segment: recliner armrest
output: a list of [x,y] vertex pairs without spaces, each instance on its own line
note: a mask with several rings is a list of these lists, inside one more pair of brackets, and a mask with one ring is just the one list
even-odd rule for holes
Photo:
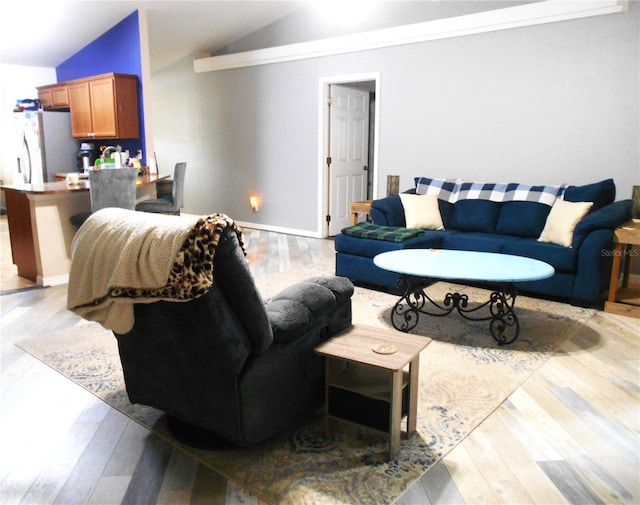
[[266,306],[266,311],[270,320],[275,342],[282,343],[291,342],[302,336],[311,328],[334,324],[336,313],[344,312],[349,314],[350,319],[351,298],[354,289],[350,279],[334,276],[321,276],[308,279],[287,288],[273,298]]

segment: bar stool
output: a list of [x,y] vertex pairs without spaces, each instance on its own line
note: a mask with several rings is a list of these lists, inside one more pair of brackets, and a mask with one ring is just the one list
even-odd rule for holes
[[175,165],[174,172],[172,192],[171,199],[161,198],[145,200],[139,203],[135,206],[135,210],[144,212],[170,214],[180,215],[180,210],[183,206],[184,182],[187,162],[180,162]]
[[89,184],[91,204],[91,212],[87,212],[74,215],[70,217],[70,222],[77,227],[81,226],[91,214],[104,208],[115,207],[131,210],[135,210],[136,192],[136,185],[138,172],[138,168],[122,168],[118,169],[109,169],[93,170],[89,172]]

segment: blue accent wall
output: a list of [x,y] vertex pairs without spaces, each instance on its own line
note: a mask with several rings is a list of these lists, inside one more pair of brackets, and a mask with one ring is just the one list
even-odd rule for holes
[[[138,16],[136,11],[62,63],[56,69],[56,75],[59,82],[108,73],[117,73],[134,75],[138,77],[138,110],[140,125],[140,139],[125,139],[117,141],[125,150],[129,150],[131,156],[135,156],[138,149],[142,149],[145,161],[147,152],[144,145],[145,131],[142,94],[142,72],[140,38]],[[116,140],[110,141],[103,140],[98,142],[96,146],[116,143]]]

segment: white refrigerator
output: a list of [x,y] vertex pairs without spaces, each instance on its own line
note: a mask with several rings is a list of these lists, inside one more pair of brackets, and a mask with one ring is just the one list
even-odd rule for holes
[[44,182],[53,182],[55,172],[65,172],[78,171],[78,142],[72,138],[69,112],[57,111],[39,111],[14,112],[15,128],[16,135],[15,142],[16,163],[14,167],[13,184],[40,184]]

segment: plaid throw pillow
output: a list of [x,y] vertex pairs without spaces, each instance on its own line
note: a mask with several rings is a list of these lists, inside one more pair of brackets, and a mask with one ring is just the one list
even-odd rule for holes
[[479,199],[488,200],[496,202],[519,201],[523,201],[539,203],[551,206],[562,193],[564,186],[536,186],[514,183],[481,183],[463,182],[458,187],[457,196],[456,200],[471,199]]
[[349,236],[388,241],[395,242],[402,242],[410,238],[420,235],[424,232],[419,229],[409,229],[402,227],[397,227],[381,225],[377,225],[373,223],[365,222],[343,229],[342,233]]
[[420,177],[414,179],[416,186],[416,194],[428,195],[435,194],[442,200],[452,203],[462,200],[473,199],[488,200],[496,202],[521,201],[533,202],[553,206],[554,202],[563,195],[566,185],[556,186],[541,185],[537,186],[515,183],[497,183],[465,182],[459,179],[455,181]]
[[416,194],[421,195],[437,195],[439,199],[453,203],[456,201],[456,197],[459,181],[436,179],[421,177],[419,177],[414,179],[416,187]]

